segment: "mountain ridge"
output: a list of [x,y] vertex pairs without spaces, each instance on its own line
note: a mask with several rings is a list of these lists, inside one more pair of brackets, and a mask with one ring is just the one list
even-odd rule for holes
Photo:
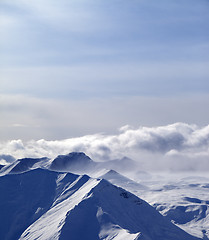
[[[70,173],[57,172],[39,168],[22,173],[5,175],[0,177],[0,191],[1,193],[0,210],[5,213],[0,215],[2,224],[0,234],[0,238],[9,240],[18,239],[35,239],[39,240],[56,239],[69,239],[69,235],[72,240],[83,239],[84,235],[86,240],[99,239],[128,239],[132,240],[136,239],[157,240],[176,240],[177,238],[187,240],[195,240],[199,239],[188,234],[171,223],[146,202],[127,191],[119,187],[115,186],[106,180],[102,179],[94,179],[86,175],[78,175]],[[8,221],[3,221],[7,217]],[[10,210],[10,216],[7,215]]]

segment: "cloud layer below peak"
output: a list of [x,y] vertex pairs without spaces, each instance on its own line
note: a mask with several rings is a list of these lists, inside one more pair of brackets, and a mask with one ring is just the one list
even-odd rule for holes
[[[24,142],[21,140],[14,140],[0,143],[1,150],[0,152],[1,156],[10,155],[14,156],[15,158],[30,157],[42,157],[44,156],[53,158],[60,154],[65,154],[74,151],[83,151],[95,160],[98,161],[107,161],[124,157],[125,156],[132,158],[138,162],[140,167],[144,170],[209,170],[208,158],[209,154],[209,125],[204,127],[199,127],[196,125],[191,125],[184,123],[177,123],[169,125],[156,127],[140,127],[136,129],[133,129],[129,126],[125,126],[120,129],[118,134],[112,135],[97,134],[74,138],[71,138],[63,140],[49,141],[43,139],[35,141],[35,140]],[[6,159],[2,157],[5,161]]]

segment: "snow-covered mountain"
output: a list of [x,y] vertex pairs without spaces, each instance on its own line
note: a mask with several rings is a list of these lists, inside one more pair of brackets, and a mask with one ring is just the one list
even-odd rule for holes
[[19,159],[15,161],[10,164],[3,166],[0,170],[0,176],[4,175],[9,174],[21,173],[26,172],[32,169],[40,168],[40,167],[44,168],[48,166],[50,164],[48,163],[49,159],[45,157],[41,158],[27,158]]
[[[54,159],[42,158],[29,158],[19,159],[3,167],[0,172],[0,239],[4,240],[23,239],[70,239],[74,240],[114,239],[171,240],[208,239],[208,207],[209,203],[206,192],[208,188],[207,178],[203,179],[201,183],[194,184],[201,179],[183,179],[178,181],[170,182],[160,177],[154,179],[152,174],[144,172],[136,168],[135,174],[129,175],[131,179],[112,169],[121,164],[123,171],[128,164],[135,166],[135,162],[127,158],[104,163],[95,162],[82,152],[75,152],[65,155],[60,155]],[[128,174],[132,173],[129,167]],[[204,197],[200,194],[204,191]],[[137,182],[132,180],[138,178]],[[195,197],[197,193],[201,196]],[[199,186],[201,191],[197,191]],[[165,216],[160,215],[158,211]],[[179,228],[184,229],[187,233]],[[141,199],[145,199],[148,203]]]
[[121,188],[115,186],[103,179],[93,179],[86,175],[77,175],[70,173],[61,173],[44,169],[35,169],[24,173],[14,174],[10,174],[0,177],[0,213],[0,239],[5,239],[9,240],[18,239],[40,239],[44,240],[51,239],[93,240],[102,239],[124,239],[169,240],[174,240],[178,239],[185,240],[193,240],[197,239],[174,225],[167,219],[161,215],[152,207],[147,203],[141,199]]

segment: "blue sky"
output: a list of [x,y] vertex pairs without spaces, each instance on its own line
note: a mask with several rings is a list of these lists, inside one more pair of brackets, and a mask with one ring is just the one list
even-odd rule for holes
[[1,140],[14,139],[36,139],[45,138],[49,139],[64,138],[100,132],[112,133],[123,125],[129,124],[137,127],[141,125],[150,126],[168,124],[176,122],[194,123],[200,125],[207,125],[209,117],[207,106],[209,102],[209,23],[209,2],[205,0],[135,0],[91,1],[71,0],[51,1],[1,0],[0,7],[0,92],[1,118],[0,122]]

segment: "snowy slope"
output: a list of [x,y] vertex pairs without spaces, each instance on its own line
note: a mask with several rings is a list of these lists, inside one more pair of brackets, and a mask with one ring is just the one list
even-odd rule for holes
[[15,175],[8,175],[0,177],[0,223],[0,239],[17,239],[24,230],[33,222],[40,217],[40,215],[47,211],[52,203],[55,195],[56,181],[55,181],[57,173],[50,172],[43,170],[35,170],[27,173]]
[[107,181],[102,179],[93,179],[85,175],[77,175],[69,173],[60,173],[52,171],[40,169],[35,169],[25,173],[15,174],[11,174],[0,177],[0,213],[0,239],[5,239],[9,240],[18,239],[39,239],[43,240],[52,239],[90,240],[105,239],[128,239],[132,240],[136,239],[153,240],[193,240],[198,239],[189,235],[174,225],[143,200],[124,190],[113,185]]
[[171,221],[189,233],[205,240],[209,238],[209,178],[207,173],[201,173],[171,173],[152,174],[152,178],[146,180],[142,183],[149,187],[147,191],[140,191],[134,193],[143,198],[153,206]]

